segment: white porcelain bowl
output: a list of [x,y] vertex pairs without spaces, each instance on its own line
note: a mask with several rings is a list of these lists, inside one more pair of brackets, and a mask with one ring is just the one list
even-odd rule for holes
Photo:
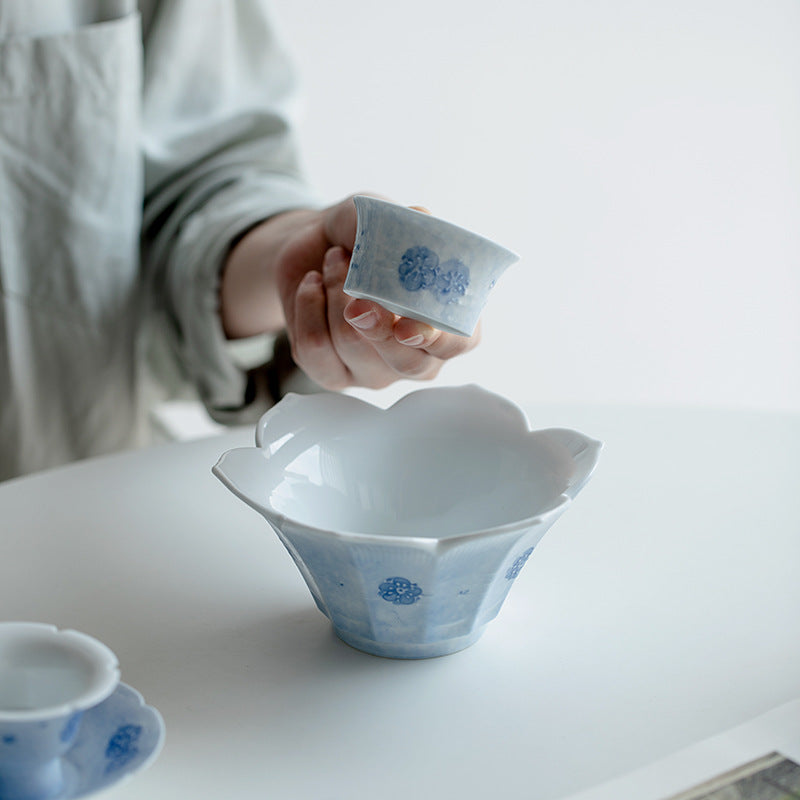
[[400,315],[424,321],[441,330],[466,336],[472,334],[491,290],[504,271],[519,259],[515,253],[477,234],[426,213],[375,198],[361,195],[354,197],[358,218],[357,235],[344,289],[348,295],[372,300]]
[[320,610],[331,620],[339,637],[354,647],[376,655],[411,658],[445,655],[473,644],[499,610],[513,582],[541,538],[585,484],[596,465],[601,443],[566,428],[531,432],[523,412],[514,404],[477,386],[424,388],[407,395],[385,411],[358,399],[340,394],[288,395],[262,417],[256,428],[256,447],[233,449],[224,454],[212,470],[232,491],[266,518],[296,562]]

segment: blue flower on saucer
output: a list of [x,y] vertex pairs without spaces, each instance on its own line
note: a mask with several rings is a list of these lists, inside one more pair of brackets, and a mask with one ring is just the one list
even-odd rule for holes
[[106,772],[114,771],[122,768],[139,754],[137,742],[143,731],[142,725],[127,724],[119,727],[109,740],[105,753],[107,761]]
[[407,291],[417,291],[430,288],[435,284],[438,272],[439,258],[435,252],[424,246],[414,246],[404,251],[398,270],[400,282]]
[[403,577],[391,577],[379,585],[379,596],[388,602],[404,605],[410,605],[419,600],[423,590],[416,584]]

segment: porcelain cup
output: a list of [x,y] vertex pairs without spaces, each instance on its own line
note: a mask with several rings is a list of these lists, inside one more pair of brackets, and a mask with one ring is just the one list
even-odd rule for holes
[[117,658],[108,647],[88,635],[71,630],[59,630],[52,625],[28,622],[1,622],[0,627],[0,800],[43,800],[61,795],[65,782],[63,758],[77,737],[83,713],[109,697],[119,684],[120,674]]
[[357,236],[344,288],[345,294],[371,300],[400,315],[420,320],[444,331],[466,336],[472,334],[492,289],[499,278],[519,257],[513,252],[478,234],[427,213],[372,197],[359,195],[354,198],[357,211]]

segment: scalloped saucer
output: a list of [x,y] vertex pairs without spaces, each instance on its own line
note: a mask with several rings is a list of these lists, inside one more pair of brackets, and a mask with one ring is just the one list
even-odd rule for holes
[[104,701],[84,714],[75,744],[64,757],[65,786],[54,800],[69,800],[82,797],[104,789],[150,764],[158,754],[164,742],[164,724],[158,710],[146,705],[140,693],[121,682],[114,693]]

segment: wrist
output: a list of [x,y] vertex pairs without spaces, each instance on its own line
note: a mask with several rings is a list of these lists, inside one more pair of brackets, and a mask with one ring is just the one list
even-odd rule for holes
[[280,213],[251,228],[233,246],[222,268],[219,296],[219,311],[224,333],[228,339],[244,338],[265,333],[277,333],[285,326],[285,320],[279,292],[279,256],[286,243],[295,231],[311,223],[320,216],[318,211],[307,209],[297,209]]

